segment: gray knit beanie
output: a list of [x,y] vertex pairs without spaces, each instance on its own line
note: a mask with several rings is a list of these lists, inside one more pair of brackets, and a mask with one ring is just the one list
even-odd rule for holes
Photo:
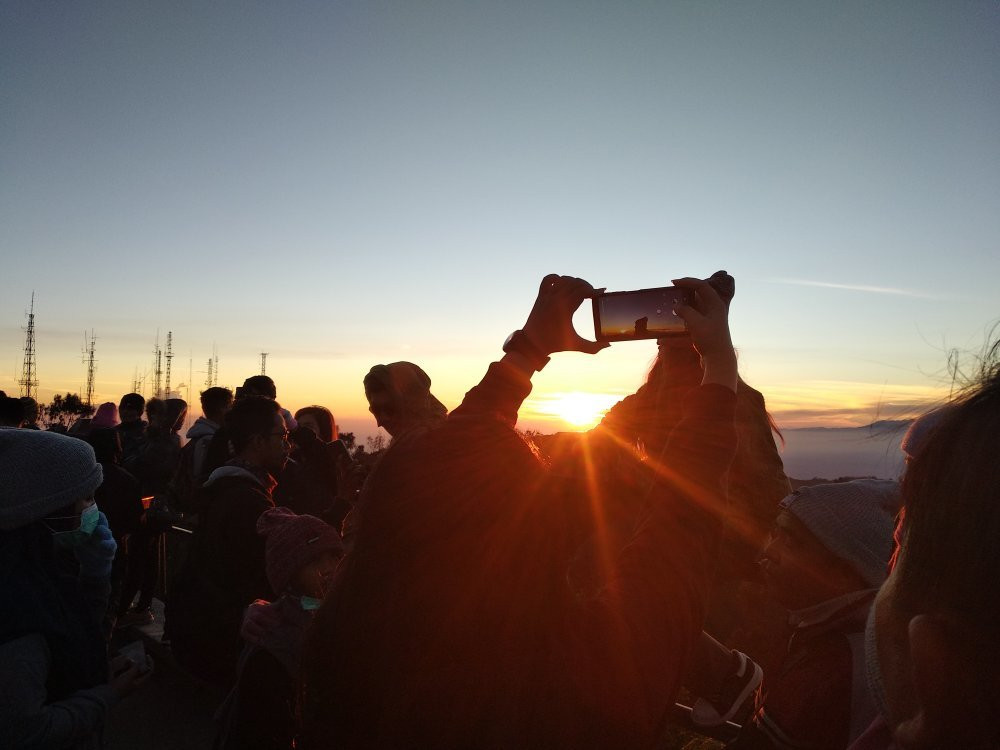
[[848,563],[873,587],[879,587],[885,579],[888,561],[893,549],[894,516],[898,512],[900,502],[898,482],[890,480],[862,479],[848,482],[825,484],[804,487],[783,499],[780,505],[803,523],[814,536],[831,552]]
[[88,497],[102,482],[102,467],[97,463],[92,447],[85,441],[46,431],[14,429],[0,429],[0,530],[10,530],[19,528],[46,517],[75,501]]

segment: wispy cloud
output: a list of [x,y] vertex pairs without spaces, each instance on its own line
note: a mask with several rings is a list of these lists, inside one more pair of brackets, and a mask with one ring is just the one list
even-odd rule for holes
[[776,278],[768,280],[772,283],[826,288],[835,289],[902,296],[924,299],[940,300],[942,297],[918,291],[898,288],[856,284],[847,284],[800,279],[782,278]]

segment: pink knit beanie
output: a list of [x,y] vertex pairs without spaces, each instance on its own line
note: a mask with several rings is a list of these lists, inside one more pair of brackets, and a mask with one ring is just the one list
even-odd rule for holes
[[90,426],[94,428],[98,427],[111,428],[119,425],[118,407],[112,402],[105,402],[100,405],[91,421]]
[[263,512],[257,522],[257,532],[266,539],[266,574],[274,592],[278,595],[285,591],[294,576],[299,569],[325,552],[332,552],[339,556],[344,552],[343,544],[340,536],[335,529],[320,519],[310,515],[298,515],[286,507],[277,507]]

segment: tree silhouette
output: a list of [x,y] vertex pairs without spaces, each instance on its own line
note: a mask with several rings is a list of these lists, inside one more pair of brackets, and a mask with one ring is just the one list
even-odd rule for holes
[[40,416],[43,412],[48,425],[59,424],[64,426],[75,418],[91,416],[95,410],[94,406],[85,404],[78,394],[68,393],[63,396],[59,394],[55,395],[51,403],[43,407],[39,407]]

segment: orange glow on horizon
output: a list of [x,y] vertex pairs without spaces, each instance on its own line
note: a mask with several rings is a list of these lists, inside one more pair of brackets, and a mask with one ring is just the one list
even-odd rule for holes
[[[837,380],[771,380],[759,374],[749,382],[764,395],[768,409],[780,428],[837,427],[860,427],[881,419],[910,419],[948,400],[948,385]],[[597,425],[610,407],[640,386],[642,368],[631,361],[589,359],[586,371],[570,356],[557,360],[534,378],[533,391],[520,410],[518,427],[548,434],[564,431],[584,431]],[[329,407],[343,430],[357,434],[359,440],[379,432],[368,410],[361,381],[373,362],[405,357],[405,352],[355,355],[338,359],[278,358],[268,362],[268,372],[278,385],[278,401],[292,412],[311,403]],[[477,384],[488,366],[489,356],[437,356],[421,363],[433,380],[432,391],[450,410],[459,405],[468,389]],[[111,352],[103,357],[98,368],[94,404],[117,400],[132,389],[133,363]],[[47,404],[55,393],[81,392],[83,379],[77,360],[63,367],[42,359],[43,382],[38,393],[39,401]],[[200,415],[198,397],[204,376],[195,366],[175,369],[174,389],[188,400],[191,420]],[[219,384],[232,388],[259,370],[259,360],[234,355],[225,359]],[[0,384],[9,395],[20,392],[13,377]],[[143,395],[150,396],[150,382],[147,376]],[[633,375],[622,376],[631,366]],[[633,351],[621,348],[622,355]]]
[[538,395],[528,399],[521,410],[521,416],[528,419],[539,418],[550,420],[556,418],[574,427],[585,428],[596,426],[611,407],[623,397],[617,394],[572,391]]

